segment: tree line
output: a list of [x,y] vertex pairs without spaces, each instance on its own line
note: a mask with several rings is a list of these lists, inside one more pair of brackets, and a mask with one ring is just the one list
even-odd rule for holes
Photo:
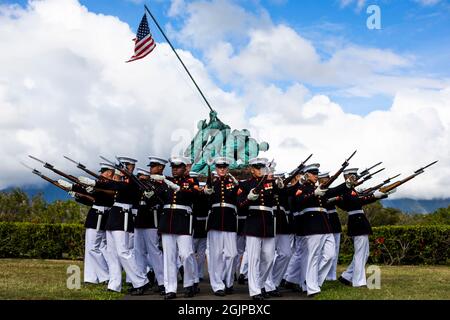
[[[0,190],[0,221],[7,222],[57,223],[72,223],[83,224],[89,208],[72,200],[59,200],[48,204],[41,193],[29,197],[20,187],[6,192]],[[408,214],[396,209],[383,207],[380,201],[365,207],[365,212],[372,226],[399,225],[450,225],[450,207],[437,209],[435,212],[428,214]],[[346,213],[338,209],[340,219],[343,224],[346,224],[347,217]]]

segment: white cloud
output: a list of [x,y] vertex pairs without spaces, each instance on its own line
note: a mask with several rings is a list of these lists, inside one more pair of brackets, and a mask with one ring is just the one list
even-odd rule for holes
[[369,97],[380,95],[394,96],[397,91],[413,88],[423,88],[442,89],[449,85],[449,81],[444,79],[435,79],[425,75],[415,75],[411,73],[417,61],[412,54],[401,55],[390,50],[361,46],[340,40],[330,49],[330,42],[323,44],[330,58],[322,58],[319,53],[324,50],[289,26],[281,24],[275,26],[263,9],[261,15],[256,15],[247,11],[232,1],[216,0],[211,2],[197,1],[189,3],[188,9],[184,11],[184,23],[180,29],[171,31],[179,40],[200,50],[206,59],[207,65],[221,82],[236,88],[252,85],[256,82],[270,83],[276,81],[291,81],[319,87],[328,87],[336,89],[336,93],[346,96]]
[[[404,178],[420,167],[438,159],[437,164],[415,179],[402,186],[393,197],[410,197],[419,198],[448,197],[450,188],[450,88],[439,91],[418,90],[399,92],[396,96],[392,107],[387,111],[375,111],[363,117],[344,113],[340,107],[325,96],[317,95],[304,103],[298,103],[296,114],[301,114],[302,119],[314,119],[314,121],[292,123],[286,119],[290,114],[281,109],[277,112],[260,114],[251,119],[252,130],[260,133],[260,138],[269,140],[271,147],[268,153],[268,158],[275,157],[279,170],[292,170],[307,154],[314,153],[313,161],[319,161],[324,171],[334,171],[354,149],[359,149],[350,165],[363,168],[382,160],[387,169],[366,185],[373,185],[389,176],[401,173]],[[271,99],[266,95],[266,104],[276,103],[279,97],[275,96]]]
[[[65,169],[72,168],[61,156],[67,154],[95,168],[100,153],[110,158],[114,155],[130,155],[145,161],[148,154],[168,156],[179,142],[170,139],[186,131],[193,133],[196,122],[208,115],[205,106],[168,46],[160,43],[146,59],[128,64],[123,63],[131,56],[133,35],[128,25],[113,17],[93,14],[73,0],[47,0],[33,2],[27,10],[11,7],[0,6],[0,43],[9,50],[0,50],[0,148],[3,153],[0,187],[41,182],[18,164],[28,153],[44,158]],[[278,37],[270,44],[258,28],[251,29],[249,45],[240,52],[241,58],[236,58],[234,47],[227,41],[216,41],[217,55],[208,56],[211,65],[222,72],[220,76],[224,79],[237,74],[238,90],[223,91],[213,83],[203,62],[194,58],[189,51],[178,51],[224,122],[236,129],[247,127],[258,140],[267,140],[271,146],[267,156],[276,160],[279,170],[291,170],[305,156],[314,152],[314,160],[322,163],[323,169],[334,171],[355,148],[359,150],[351,164],[362,167],[383,160],[388,169],[386,175],[401,173],[408,174],[420,166],[439,158],[439,164],[401,188],[397,195],[425,198],[450,196],[450,104],[450,86],[437,90],[432,88],[443,84],[438,80],[430,85],[430,79],[411,79],[408,85],[396,91],[398,83],[408,80],[370,74],[370,65],[381,65],[385,71],[409,66],[412,60],[388,51],[366,51],[355,46],[336,52],[326,65],[319,57],[313,45],[287,26],[273,26],[267,30],[271,36],[285,35],[289,40]],[[327,79],[338,78],[365,93],[373,85],[385,86],[395,97],[392,107],[386,111],[375,111],[365,116],[348,114],[327,96],[315,94],[302,85],[303,79],[313,79],[317,71],[325,74]],[[359,77],[358,68],[369,68],[369,81],[367,87],[346,78]],[[346,65],[347,77],[334,74],[345,60],[345,56],[351,57],[357,66]],[[299,72],[302,76],[290,78],[292,84],[280,88],[273,80],[282,80]],[[288,59],[290,64],[273,64],[273,57]],[[262,69],[264,63],[277,74],[275,78]],[[300,69],[309,64],[317,67],[316,72]],[[239,75],[237,67],[247,69]],[[230,69],[228,76],[222,64]],[[278,52],[283,47],[288,53]],[[270,81],[259,81],[264,77]]]
[[424,6],[433,6],[439,3],[441,1],[439,0],[413,0],[416,2]]
[[[27,10],[0,6],[0,40],[3,47],[9,49],[0,51],[0,123],[1,149],[6,155],[0,181],[0,189],[9,185],[36,181],[17,162],[26,159],[27,154],[32,154],[52,161],[66,169],[71,167],[62,157],[65,153],[96,167],[99,153],[109,157],[116,154],[127,154],[143,160],[150,154],[169,156],[176,141],[170,141],[171,132],[182,129],[192,134],[198,120],[207,117],[208,111],[167,44],[158,44],[155,50],[145,59],[128,64],[124,63],[132,55],[134,35],[126,24],[113,17],[93,14],[73,0],[33,1]],[[196,60],[189,52],[178,51],[208,96],[211,103],[220,112],[222,120],[242,126],[244,107],[234,93],[226,93],[213,85],[200,61]]]
[[356,9],[359,13],[366,3],[366,0],[340,0],[340,3],[341,7],[346,7],[350,5],[353,5],[353,3],[356,3]]

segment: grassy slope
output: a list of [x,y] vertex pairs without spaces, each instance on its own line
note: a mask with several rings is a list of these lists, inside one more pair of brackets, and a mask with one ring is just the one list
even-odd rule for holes
[[67,271],[68,266],[73,265],[79,266],[81,270],[81,280],[83,276],[82,272],[82,261],[52,260],[22,259],[0,259],[0,299],[62,299],[115,299],[122,298],[122,294],[111,292],[107,292],[104,285],[89,285],[81,284],[81,290],[68,290],[66,284],[68,276]]
[[[82,285],[81,290],[69,290],[66,286],[67,276],[67,267],[73,264],[79,266],[82,272],[82,261],[21,259],[0,259],[0,299],[121,299],[124,294],[106,292],[104,285]],[[450,300],[450,268],[446,266],[381,266],[381,290],[374,289],[346,287],[338,282],[326,282],[322,289],[322,293],[314,299],[414,299],[422,300],[427,299],[445,299]],[[343,272],[343,266],[339,266],[338,271]]]

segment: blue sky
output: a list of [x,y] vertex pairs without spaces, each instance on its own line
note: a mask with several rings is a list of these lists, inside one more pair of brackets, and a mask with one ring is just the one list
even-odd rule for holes
[[[347,154],[358,148],[354,166],[363,167],[378,159],[386,165],[386,175],[413,172],[417,166],[439,159],[439,174],[422,175],[420,182],[408,184],[398,192],[398,196],[419,198],[450,197],[450,0],[369,1],[365,0],[298,1],[282,0],[155,0],[147,2],[222,120],[234,129],[247,128],[255,140],[269,142],[270,148],[264,156],[276,159],[280,171],[293,169],[304,156],[312,153],[325,171],[332,171]],[[30,174],[18,164],[31,154],[56,164],[66,170],[74,170],[62,157],[64,153],[94,168],[98,163],[98,156],[130,155],[143,163],[150,154],[166,157],[181,154],[195,133],[198,120],[208,118],[208,109],[151,20],[151,31],[159,44],[154,51],[142,60],[126,64],[133,52],[132,40],[144,12],[142,0],[31,0],[35,3],[25,9],[26,1],[0,0],[0,42],[7,50],[0,51],[0,134],[0,148],[7,156],[0,180],[0,188],[16,185],[43,183],[38,179],[30,181]],[[369,30],[366,26],[368,5],[377,4],[381,11],[381,30]]]
[[[275,25],[285,24],[313,43],[322,59],[327,60],[336,48],[328,45],[338,46],[353,45],[387,50],[412,59],[413,66],[392,71],[390,75],[450,79],[450,1],[414,0],[395,1],[391,0],[375,1],[361,1],[343,0],[294,1],[284,0],[264,0],[242,1],[230,1],[252,14],[266,13]],[[143,12],[143,3],[147,3],[161,24],[167,28],[168,23],[176,29],[182,29],[186,16],[168,17],[171,1],[107,0],[79,0],[92,12],[116,16],[136,30]],[[314,94],[323,93],[329,96],[347,112],[364,115],[374,110],[387,110],[392,104],[393,95],[375,94],[368,97],[342,95],[334,86],[326,86],[303,82],[304,86]],[[370,30],[365,26],[369,15],[366,10],[370,4],[377,4],[381,10],[381,30]],[[190,50],[199,59],[204,60],[203,51],[172,37],[172,41],[176,47]],[[278,86],[284,88],[293,82],[288,79],[272,81]],[[158,41],[164,40],[151,22],[151,30]],[[227,39],[239,49],[241,39],[231,37]],[[216,82],[226,91],[232,90],[232,84]],[[7,0],[6,3],[18,3],[22,5],[27,1],[13,1]],[[239,91],[239,87],[233,89]]]

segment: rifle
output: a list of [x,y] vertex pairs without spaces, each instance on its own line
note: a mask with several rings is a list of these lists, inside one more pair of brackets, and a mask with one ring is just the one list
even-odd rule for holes
[[313,154],[311,154],[294,170],[293,170],[287,178],[283,180],[284,185],[287,186],[301,171],[305,166],[305,163],[311,158]]
[[324,183],[319,187],[322,189],[327,189],[340,175],[349,164],[350,159],[356,154],[357,150],[356,150],[349,156],[351,157],[347,158],[341,166],[341,168],[331,177],[330,177],[328,181]]
[[262,189],[264,185],[267,180],[269,169],[272,165],[274,161],[274,159],[272,159],[272,160],[269,164],[266,169],[266,171],[263,177],[259,182],[258,185],[254,188],[254,192],[255,194],[259,193]]
[[207,174],[206,187],[209,188],[213,187],[212,186],[212,174],[210,164],[208,160],[207,162],[208,171]]
[[93,177],[97,179],[101,178],[100,177],[98,174],[88,169],[87,168],[86,166],[66,156],[62,156],[66,159],[75,164],[76,164],[77,168],[81,169],[82,170]]
[[[63,177],[73,182],[74,183],[86,188],[86,184],[81,183],[77,177],[67,174],[55,168],[54,167],[54,166],[49,163],[43,161],[33,156],[29,155],[29,157],[43,164],[44,164],[44,168],[46,168]],[[105,189],[95,188],[98,191],[109,194],[114,193],[114,191]]]
[[361,181],[357,181],[360,179],[357,179],[356,182],[355,187],[360,185],[367,181],[368,180],[370,180],[373,176],[382,171],[386,169],[384,168],[382,168],[375,172],[364,176],[364,177]]
[[[38,176],[57,187],[67,192],[71,191],[71,190],[61,185],[56,181],[46,176],[39,171],[35,169],[30,167],[22,162],[20,162],[21,164],[32,171],[32,173]],[[95,202],[95,200],[93,197],[86,194],[82,194],[77,192],[76,194],[81,196],[89,200],[90,201]]]
[[387,184],[392,180],[401,175],[402,174],[398,174],[385,180],[377,185],[374,186],[366,189],[361,192],[360,193],[364,195],[368,195],[371,194],[378,189]]
[[425,169],[433,165],[439,161],[437,160],[415,171],[414,172],[413,174],[403,179],[386,186],[379,189],[379,191],[385,193],[390,191],[394,189],[412,179],[418,175],[424,172],[424,168]]
[[29,155],[30,158],[43,164],[44,168],[48,169],[61,176],[77,184],[81,184],[77,177],[67,174],[57,169],[52,165],[51,164],[37,158],[33,156]]
[[371,173],[369,171],[379,165],[383,163],[381,162],[378,163],[374,165],[369,168],[367,168],[361,172],[361,173],[357,175],[357,180],[358,180],[363,177]]

